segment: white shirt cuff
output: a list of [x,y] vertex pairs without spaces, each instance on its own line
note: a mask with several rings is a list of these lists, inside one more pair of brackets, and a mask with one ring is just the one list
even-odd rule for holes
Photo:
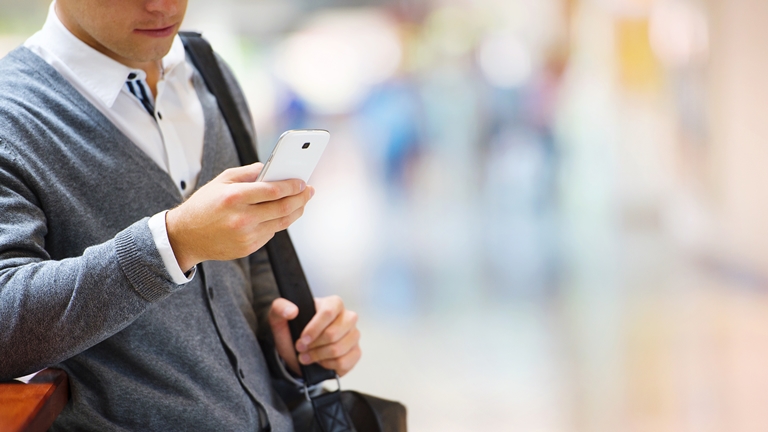
[[193,267],[188,274],[188,276],[184,274],[177,261],[169,240],[165,221],[167,210],[156,214],[149,219],[148,225],[153,237],[154,242],[159,252],[168,273],[175,284],[180,285],[185,284],[191,281],[196,273],[196,267]]

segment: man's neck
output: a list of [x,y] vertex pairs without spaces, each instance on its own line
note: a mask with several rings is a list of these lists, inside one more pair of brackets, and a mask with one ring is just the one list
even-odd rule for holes
[[139,67],[146,72],[146,81],[154,98],[158,97],[157,96],[157,84],[162,77],[162,65],[160,60],[149,66]]

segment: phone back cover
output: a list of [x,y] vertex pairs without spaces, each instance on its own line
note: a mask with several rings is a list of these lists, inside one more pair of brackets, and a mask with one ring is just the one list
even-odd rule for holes
[[277,181],[289,179],[300,179],[307,182],[326,147],[331,136],[327,131],[317,130],[308,130],[306,131],[293,131],[282,136],[271,156],[262,181]]

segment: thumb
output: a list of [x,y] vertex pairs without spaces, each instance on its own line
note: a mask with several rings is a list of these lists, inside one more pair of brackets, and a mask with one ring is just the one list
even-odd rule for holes
[[269,312],[268,317],[274,340],[276,350],[293,372],[299,375],[301,374],[297,356],[291,336],[288,321],[296,318],[299,312],[298,307],[291,302],[283,298],[278,298],[273,301]]
[[219,177],[224,181],[233,183],[248,182],[254,182],[258,177],[264,165],[259,162],[253,164],[227,169]]

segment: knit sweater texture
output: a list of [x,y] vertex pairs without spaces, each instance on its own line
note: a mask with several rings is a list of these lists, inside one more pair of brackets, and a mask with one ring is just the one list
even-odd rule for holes
[[[0,379],[10,379],[53,365],[67,371],[72,397],[51,430],[106,431],[257,430],[268,421],[273,432],[293,430],[288,412],[270,384],[269,374],[256,334],[266,329],[266,309],[278,293],[264,250],[244,260],[202,263],[192,283],[175,286],[164,266],[147,224],[148,217],[183,202],[171,178],[40,57],[22,46],[0,60]],[[239,164],[232,139],[215,101],[197,72],[192,78],[205,114],[203,162],[198,185],[202,186],[223,171]],[[252,125],[245,100],[230,71],[223,68],[246,125]]]

